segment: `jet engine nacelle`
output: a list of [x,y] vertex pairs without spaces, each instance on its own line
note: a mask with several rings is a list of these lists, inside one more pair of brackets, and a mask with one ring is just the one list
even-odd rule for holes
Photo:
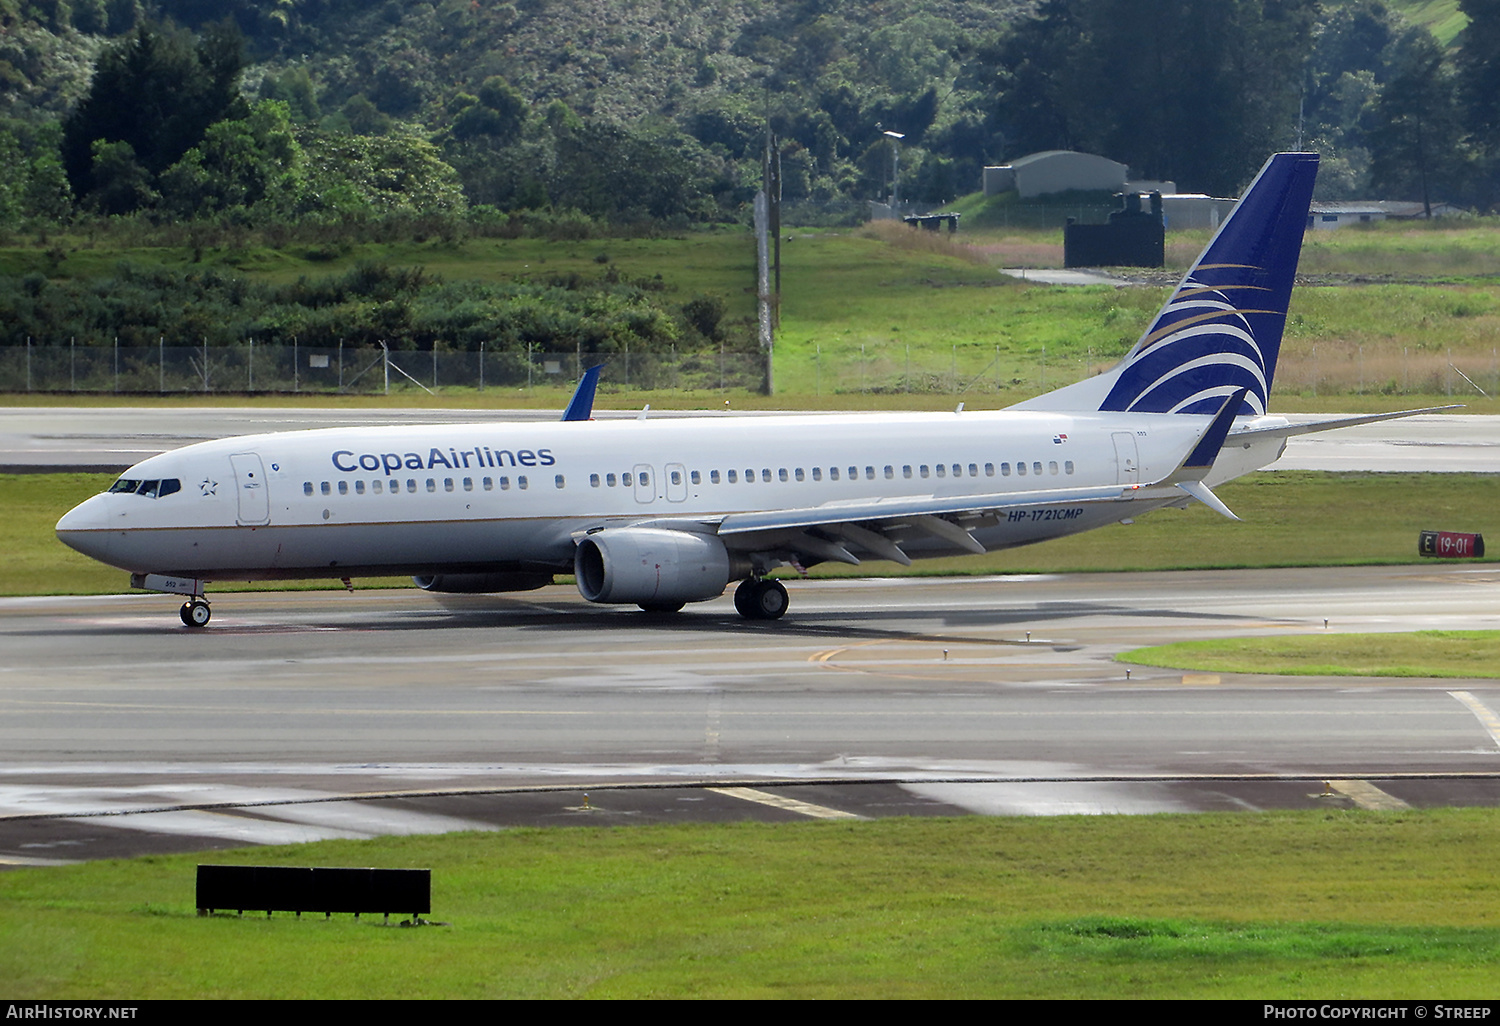
[[634,603],[649,607],[673,608],[687,602],[703,601],[720,596],[734,575],[731,556],[718,537],[688,532],[644,527],[604,530],[584,537],[576,546],[575,573],[578,589],[587,601],[602,603]]
[[439,574],[413,577],[414,584],[426,591],[448,593],[491,593],[535,590],[552,583],[552,575],[546,573],[528,572],[498,572],[490,573]]

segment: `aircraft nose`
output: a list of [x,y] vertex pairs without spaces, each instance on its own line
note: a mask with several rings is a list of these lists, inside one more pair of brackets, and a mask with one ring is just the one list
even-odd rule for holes
[[56,525],[55,531],[59,540],[73,549],[98,560],[105,561],[109,545],[110,505],[108,496],[100,494],[87,499],[62,516]]

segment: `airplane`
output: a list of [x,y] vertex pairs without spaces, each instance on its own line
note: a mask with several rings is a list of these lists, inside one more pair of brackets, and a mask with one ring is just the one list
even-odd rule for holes
[[72,548],[132,574],[131,586],[184,596],[181,622],[198,629],[210,622],[206,582],[405,575],[432,592],[509,592],[538,588],[571,571],[585,600],[666,613],[719,596],[735,581],[734,607],[747,620],[776,620],[789,608],[788,592],[772,570],[842,563],[976,554],[1053,539],[1198,501],[1235,520],[1212,487],[1275,462],[1292,435],[1415,415],[1427,409],[1292,424],[1266,413],[1318,164],[1316,153],[1281,153],[1270,158],[1126,357],[1108,371],[996,412],[802,415],[589,421],[598,368],[585,375],[563,422],[315,429],[198,442],[145,460],[58,520],[56,535]]

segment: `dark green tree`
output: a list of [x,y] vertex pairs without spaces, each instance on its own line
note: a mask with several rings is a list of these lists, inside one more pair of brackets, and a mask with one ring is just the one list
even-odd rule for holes
[[[62,162],[75,195],[111,212],[126,212],[132,195],[142,200],[154,187],[156,178],[202,140],[210,125],[220,120],[244,117],[248,109],[237,88],[242,61],[239,31],[230,22],[212,26],[196,42],[188,32],[143,23],[128,39],[105,50],[99,57],[89,92],[63,122]],[[122,188],[109,176],[127,170],[131,181]],[[108,201],[91,200],[95,193],[108,194]],[[125,144],[129,159],[116,144]],[[139,182],[133,168],[145,177]]]
[[1399,197],[1421,199],[1430,218],[1433,193],[1453,197],[1461,188],[1465,170],[1462,123],[1455,84],[1441,47],[1429,36],[1423,44],[1414,48],[1382,92],[1376,111],[1377,123],[1370,136],[1373,185]]

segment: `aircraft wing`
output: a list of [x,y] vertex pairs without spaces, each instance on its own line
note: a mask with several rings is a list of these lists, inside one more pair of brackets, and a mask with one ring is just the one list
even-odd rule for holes
[[733,550],[789,549],[800,553],[809,561],[829,560],[858,565],[861,561],[855,551],[910,566],[911,558],[899,547],[904,540],[922,535],[977,554],[987,551],[969,532],[975,527],[993,525],[1012,511],[1025,508],[1028,516],[1104,503],[1127,502],[1148,485],[1118,484],[1108,486],[945,497],[932,496],[844,501],[811,507],[728,514],[717,518],[667,518],[640,522],[632,526],[666,528],[716,534]]

